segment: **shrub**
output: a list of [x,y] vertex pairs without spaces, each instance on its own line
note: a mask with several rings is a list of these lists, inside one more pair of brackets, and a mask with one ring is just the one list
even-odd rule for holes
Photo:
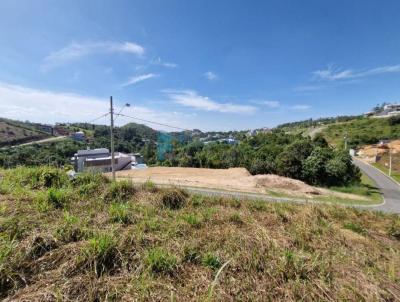
[[105,233],[98,233],[93,236],[88,242],[87,246],[83,249],[84,258],[88,263],[90,267],[94,269],[95,272],[98,277],[102,275],[106,272],[111,270],[119,266],[120,262],[119,255],[117,248],[117,244],[115,238],[111,234]]
[[163,206],[171,209],[177,209],[181,208],[185,205],[187,201],[188,193],[185,191],[181,189],[177,188],[170,188],[172,189],[167,189],[162,191],[161,197],[161,201]]
[[208,253],[204,255],[202,259],[202,264],[207,267],[209,267],[214,270],[216,270],[220,268],[221,266],[221,262],[219,258],[215,255],[212,253]]
[[113,222],[128,224],[131,220],[129,216],[129,205],[125,203],[114,203],[110,205],[109,210],[108,212],[111,220]]
[[152,248],[147,254],[146,258],[146,262],[151,271],[155,273],[172,274],[176,268],[177,266],[177,258],[161,248]]
[[204,199],[202,195],[196,194],[197,195],[192,195],[190,201],[191,199],[191,203],[193,207],[199,207],[204,201]]
[[112,182],[108,188],[104,196],[104,200],[107,202],[112,202],[110,201],[119,202],[125,202],[128,200],[135,194],[136,190],[132,183],[133,182],[123,181],[119,181],[115,182]]

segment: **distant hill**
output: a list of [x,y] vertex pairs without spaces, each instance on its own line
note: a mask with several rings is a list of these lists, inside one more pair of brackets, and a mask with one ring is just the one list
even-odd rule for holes
[[351,147],[355,147],[363,145],[376,143],[380,140],[387,139],[396,139],[400,138],[400,116],[393,116],[389,118],[359,118],[344,122],[330,124],[321,131],[321,133],[330,144],[336,146],[344,145],[344,137],[347,137],[348,145]]
[[35,129],[34,124],[27,122],[22,122],[8,119],[0,118],[0,147],[9,146],[25,143],[46,138],[50,136],[48,133]]

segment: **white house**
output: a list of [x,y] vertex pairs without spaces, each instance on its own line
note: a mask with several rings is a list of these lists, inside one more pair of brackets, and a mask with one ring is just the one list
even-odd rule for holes
[[[74,156],[71,160],[74,166],[76,172],[92,171],[103,172],[111,172],[111,155],[108,149],[104,148],[99,149],[85,150],[79,150]],[[126,154],[119,152],[114,152],[114,165],[115,171],[131,169],[132,161],[131,155]]]

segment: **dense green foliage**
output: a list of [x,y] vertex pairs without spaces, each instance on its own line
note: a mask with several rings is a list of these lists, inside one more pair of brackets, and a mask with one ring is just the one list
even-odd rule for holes
[[79,149],[86,148],[86,144],[69,140],[44,144],[34,144],[30,145],[4,149],[0,150],[0,167],[4,167],[8,168],[15,167],[19,165],[34,166],[39,166],[45,164],[59,166],[69,164],[71,158]]
[[195,142],[184,145],[177,145],[162,164],[168,166],[215,168],[245,167],[253,174],[267,174],[271,173],[302,180],[315,185],[344,185],[360,181],[360,175],[359,170],[351,164],[351,158],[347,153],[333,149],[319,136],[314,140],[297,135],[290,135],[280,132],[259,134],[245,139],[235,146],[221,143],[214,143],[205,145],[199,142]]
[[343,123],[339,123],[333,124],[324,129],[322,133],[329,143],[339,147],[344,145],[344,137],[347,137],[349,147],[356,147],[368,144],[373,144],[378,142],[383,139],[398,139],[400,136],[400,121],[399,117],[394,116],[389,118],[366,118],[358,119]]

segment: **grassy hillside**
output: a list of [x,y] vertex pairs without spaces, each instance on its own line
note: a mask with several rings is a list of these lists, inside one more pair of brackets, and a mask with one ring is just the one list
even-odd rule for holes
[[345,122],[332,124],[322,130],[323,136],[327,139],[330,144],[337,146],[343,146],[344,136],[348,136],[348,142],[350,147],[354,147],[362,145],[376,143],[382,139],[398,139],[400,136],[400,123],[394,118],[363,118]]
[[339,207],[246,201],[190,195],[176,188],[158,190],[151,182],[137,188],[129,183],[110,183],[100,175],[83,175],[73,181],[68,180],[63,171],[42,167],[33,169],[20,168],[3,172],[0,188],[0,297],[12,300],[80,301],[131,300],[160,301],[224,301],[235,300],[252,301],[256,300],[285,301],[305,300],[395,301],[400,295],[400,220],[398,216]]
[[46,133],[36,130],[28,124],[23,123],[5,119],[0,119],[0,147],[5,146],[20,144],[49,137],[50,136]]

